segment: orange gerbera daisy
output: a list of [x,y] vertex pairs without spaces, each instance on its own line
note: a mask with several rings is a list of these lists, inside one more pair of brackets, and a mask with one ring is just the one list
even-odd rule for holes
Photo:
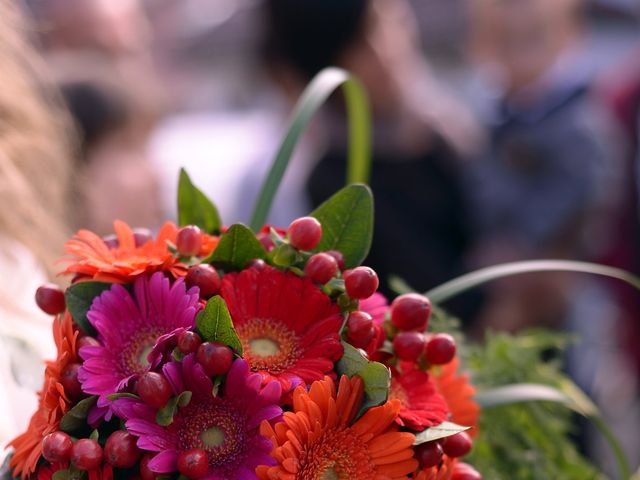
[[[69,274],[74,273],[84,277],[96,280],[118,283],[124,283],[141,274],[162,271],[170,272],[175,278],[186,274],[187,268],[169,249],[168,242],[175,244],[179,227],[170,222],[165,223],[160,230],[156,239],[151,239],[136,247],[134,231],[124,222],[118,220],[113,223],[118,245],[112,248],[99,236],[89,230],[79,230],[72,239],[67,242],[65,246],[66,252],[75,257],[61,274]],[[218,238],[203,233],[203,243],[199,256],[208,256],[213,250],[217,244]]]
[[480,406],[473,400],[476,390],[470,382],[468,374],[458,374],[459,363],[459,359],[456,357],[449,363],[441,367],[439,373],[434,376],[437,388],[440,393],[445,399],[451,413],[453,422],[461,425],[475,427],[467,432],[472,436],[477,434],[478,421],[480,412]]
[[42,451],[41,443],[43,438],[50,433],[57,430],[64,414],[69,410],[71,403],[65,392],[60,380],[62,371],[69,363],[78,362],[77,349],[77,341],[79,333],[73,326],[71,315],[67,312],[63,317],[58,317],[54,320],[53,333],[58,353],[55,361],[46,362],[44,388],[39,394],[39,407],[32,417],[27,431],[14,439],[9,444],[15,451],[10,463],[14,476],[20,475],[23,480],[32,474],[35,470]]
[[285,412],[283,421],[272,427],[267,421],[261,424],[261,433],[272,440],[274,447],[271,455],[276,461],[276,466],[260,466],[255,470],[259,478],[265,480],[332,480],[346,479],[383,480],[407,479],[409,474],[417,469],[417,462],[413,457],[412,447],[415,437],[412,433],[398,431],[394,424],[401,406],[399,400],[392,400],[379,407],[370,408],[361,418],[354,422],[363,397],[364,382],[357,375],[351,379],[342,375],[337,393],[334,380],[329,377],[313,383],[309,392],[302,386],[297,387],[293,395],[293,412]]
[[452,476],[455,466],[458,461],[457,458],[448,457],[447,455],[443,455],[441,465],[424,469],[418,472],[414,476],[416,480],[450,480]]

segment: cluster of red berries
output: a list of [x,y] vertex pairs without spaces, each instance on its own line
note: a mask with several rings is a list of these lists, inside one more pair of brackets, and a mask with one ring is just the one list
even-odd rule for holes
[[[465,432],[461,432],[443,439],[424,443],[417,446],[414,454],[420,465],[424,469],[439,466],[443,459],[443,455],[453,458],[458,458],[464,456],[469,453],[472,447],[472,438]],[[461,480],[468,477],[459,477]],[[473,477],[468,478],[471,480]]]
[[[374,270],[368,267],[357,267],[346,271],[344,257],[339,251],[332,250],[311,255],[304,268],[305,274],[315,283],[324,285],[341,271],[345,284],[345,289],[348,296],[353,299],[364,299],[369,297],[377,290],[379,283],[378,277]],[[320,243],[322,236],[322,227],[319,221],[312,217],[302,217],[292,221],[287,230],[287,235],[290,245],[299,250],[308,251],[315,249]]]
[[75,443],[69,435],[61,431],[52,432],[44,438],[42,444],[42,456],[51,463],[69,463],[79,470],[92,471],[100,467],[103,461],[117,468],[128,468],[133,467],[143,454],[136,444],[136,438],[123,430],[117,430],[107,438],[103,449],[97,440],[89,438],[78,439]]
[[[202,342],[201,337],[194,331],[184,331],[179,334],[177,340],[177,348],[184,354],[195,353],[197,361],[201,364],[208,376],[226,375],[233,361],[233,351],[227,346],[217,342]],[[172,396],[172,389],[167,379],[161,373],[153,372],[146,372],[140,376],[135,384],[135,392],[145,403],[154,408],[161,408],[165,406]]]
[[456,344],[453,337],[445,333],[440,333],[428,335],[424,335],[431,313],[431,305],[429,299],[419,294],[412,293],[399,296],[392,303],[390,309],[392,325],[399,331],[393,339],[393,347],[397,358],[403,361],[415,362],[423,356],[428,364],[435,365],[442,365],[448,363],[454,358],[456,351]]

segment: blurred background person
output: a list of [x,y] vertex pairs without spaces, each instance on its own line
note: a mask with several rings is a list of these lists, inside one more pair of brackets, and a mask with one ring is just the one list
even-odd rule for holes
[[[383,291],[389,293],[387,281],[392,273],[398,275],[418,290],[424,290],[450,278],[463,270],[463,257],[470,240],[466,207],[463,201],[460,180],[461,157],[469,154],[481,140],[481,134],[468,111],[440,86],[433,76],[419,48],[417,27],[410,5],[403,1],[319,1],[271,0],[266,2],[267,29],[266,54],[269,71],[291,99],[297,98],[303,87],[319,70],[330,65],[337,65],[354,73],[363,83],[369,94],[373,112],[373,165],[370,183],[375,196],[375,228],[373,244],[367,263],[379,273]],[[317,127],[322,129],[324,147],[309,176],[308,192],[315,207],[343,186],[346,164],[346,113],[336,104],[332,104]]]
[[35,391],[42,387],[42,358],[54,358],[55,350],[51,330],[51,318],[36,307],[34,296],[36,288],[48,279],[54,279],[54,260],[59,257],[68,233],[67,227],[74,211],[70,196],[71,170],[71,145],[66,114],[43,73],[43,67],[26,38],[27,32],[20,16],[11,0],[0,0],[0,69],[4,86],[0,90],[0,205],[0,290],[0,412],[0,450],[9,439],[25,428],[37,402]]
[[[629,200],[623,165],[624,151],[621,133],[611,113],[594,93],[594,82],[598,71],[587,52],[585,5],[582,0],[481,0],[470,2],[470,54],[488,78],[493,96],[485,117],[490,133],[489,147],[468,169],[468,189],[479,239],[472,256],[480,267],[509,261],[545,258],[602,261],[618,239],[617,220]],[[637,377],[629,358],[621,348],[626,333],[624,315],[609,284],[604,281],[561,274],[536,274],[495,282],[489,290],[487,303],[479,319],[481,329],[517,330],[526,327],[552,326],[577,333],[581,341],[569,352],[568,367],[574,379],[595,398],[635,461],[639,447],[634,425],[640,420]],[[604,447],[593,437],[588,438],[590,453],[601,458]]]
[[37,25],[38,39],[50,69],[54,74],[77,128],[81,148],[78,153],[77,171],[83,181],[77,183],[78,194],[83,198],[83,209],[75,218],[75,226],[89,228],[100,234],[112,233],[112,219],[119,218],[134,226],[159,226],[162,219],[161,202],[156,171],[153,167],[148,148],[149,138],[158,119],[164,113],[166,102],[162,84],[158,80],[150,47],[153,35],[145,12],[139,0],[120,0],[115,2],[104,0],[29,0],[27,4]]

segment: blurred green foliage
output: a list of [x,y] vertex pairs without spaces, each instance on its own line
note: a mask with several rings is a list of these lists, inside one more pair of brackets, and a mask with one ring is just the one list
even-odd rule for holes
[[[529,402],[483,409],[480,422],[480,431],[471,454],[465,460],[474,465],[487,480],[585,480],[607,478],[578,452],[572,435],[576,430],[576,419],[570,410],[561,404],[549,402]],[[516,335],[488,332],[483,344],[471,344],[464,342],[457,321],[447,316],[441,311],[436,311],[430,329],[436,331],[453,331],[459,342],[464,368],[472,374],[472,382],[479,391],[516,383],[536,383],[559,387],[567,377],[562,371],[561,355],[572,339],[567,334],[540,330],[524,332]]]

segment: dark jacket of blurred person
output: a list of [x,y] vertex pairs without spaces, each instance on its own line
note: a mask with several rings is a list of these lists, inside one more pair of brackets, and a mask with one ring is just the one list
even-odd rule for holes
[[[373,111],[374,143],[371,185],[375,198],[375,225],[372,248],[366,263],[376,269],[380,277],[382,291],[389,294],[388,277],[397,274],[418,290],[425,290],[451,278],[463,270],[464,253],[469,243],[468,220],[459,180],[459,157],[470,152],[481,136],[467,111],[437,85],[419,49],[416,27],[409,5],[405,1],[331,0],[269,0],[267,4],[268,34],[268,57],[273,74],[295,95],[312,76],[326,66],[337,65],[354,73],[368,90]],[[344,185],[347,128],[343,111],[335,103],[326,115],[324,124],[329,146],[309,177],[308,187],[312,202],[317,205]]]

